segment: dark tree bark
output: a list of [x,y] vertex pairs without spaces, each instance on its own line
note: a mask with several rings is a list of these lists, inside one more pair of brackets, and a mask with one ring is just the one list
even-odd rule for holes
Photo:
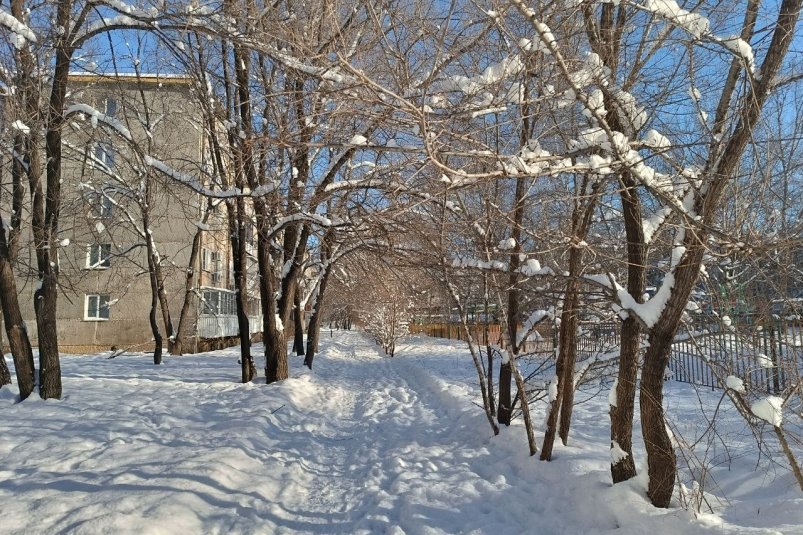
[[11,384],[11,378],[10,371],[6,363],[4,356],[0,358],[0,389],[5,385]]
[[[45,194],[40,178],[30,185],[33,198],[32,226],[40,285],[34,293],[34,306],[37,324],[39,359],[39,381],[40,395],[43,399],[62,398],[62,384],[56,324],[59,268],[57,254],[59,243],[58,228],[61,203],[62,163],[62,127],[64,123],[64,110],[70,65],[73,49],[69,41],[74,30],[70,24],[72,5],[71,0],[59,0],[56,11],[56,26],[66,30],[56,41],[54,69],[47,113],[45,139],[45,164],[47,189]],[[40,166],[41,162],[31,161],[31,165]]]
[[518,286],[520,261],[522,224],[524,213],[524,197],[526,190],[526,178],[519,176],[516,180],[516,187],[513,211],[513,225],[511,236],[516,242],[511,252],[509,264],[508,290],[507,294],[508,302],[507,319],[508,345],[511,359],[501,363],[499,379],[499,402],[497,410],[497,419],[500,424],[511,425],[512,407],[511,384],[513,377],[512,366],[517,365],[513,361],[518,354],[517,341],[517,332],[519,317],[519,303],[520,293]]
[[[681,240],[685,250],[676,267],[672,292],[660,316],[651,330],[648,347],[645,353],[640,394],[640,408],[649,475],[648,496],[656,507],[669,507],[676,474],[675,456],[664,420],[663,402],[663,377],[670,358],[671,345],[690,294],[699,276],[708,236],[708,229],[714,223],[725,187],[734,174],[775,81],[776,76],[789,49],[801,11],[801,0],[783,0],[779,8],[778,18],[758,78],[744,99],[737,116],[738,121],[731,135],[715,138],[703,176],[709,181],[706,188],[699,193],[694,203],[694,213],[699,214],[701,223],[700,227],[687,229]],[[730,100],[736,78],[731,71],[727,78],[721,101]],[[715,127],[725,122],[724,116],[720,117],[720,109],[726,110],[727,106],[718,107]],[[744,19],[749,22],[749,12]]]
[[[288,357],[283,324],[288,320],[290,310],[285,301],[280,301],[281,308],[277,307],[275,272],[269,248],[273,236],[269,235],[271,216],[268,205],[263,198],[254,198],[253,203],[257,221],[258,247],[257,256],[263,316],[263,340],[266,362],[266,382],[269,384],[289,377]],[[236,109],[246,141],[252,139],[254,134],[254,129],[249,88],[251,62],[249,52],[236,42],[233,46],[233,62],[236,85]],[[242,176],[252,190],[260,186],[255,165],[253,143],[236,140]],[[281,299],[289,299],[292,305],[292,285],[288,294],[283,281],[279,286],[282,290]],[[296,277],[298,272],[295,262],[286,277]],[[230,1],[225,5],[229,9],[235,9]],[[308,170],[308,163],[305,155],[303,164]],[[301,169],[299,169],[299,180],[306,180],[306,175],[301,179]],[[300,189],[293,185],[291,189]],[[303,117],[298,120],[303,122]]]
[[507,362],[501,361],[499,375],[498,407],[497,408],[497,420],[499,424],[509,426],[511,422],[512,412],[512,392],[511,390],[512,376],[511,362]]
[[[35,369],[33,353],[17,298],[17,292],[14,275],[11,265],[3,253],[6,249],[0,238],[0,304],[2,310],[5,329],[15,366],[15,372],[21,400],[26,399],[33,391],[35,387]],[[5,236],[5,232],[0,229],[0,235]],[[3,366],[5,362],[3,357]]]
[[155,265],[158,262],[149,230],[149,217],[146,208],[142,213],[142,217],[145,230],[146,251],[149,271],[149,279],[151,294],[151,300],[149,314],[149,323],[154,340],[154,346],[153,359],[154,365],[159,365],[162,363],[163,343],[163,338],[159,326],[157,317],[159,304],[158,293],[158,282]]
[[294,332],[294,350],[298,356],[305,355],[304,340],[304,313],[301,302],[300,288],[297,283],[293,302]]
[[[632,451],[632,435],[635,397],[637,386],[638,362],[641,340],[641,324],[634,318],[628,317],[621,324],[619,368],[616,385],[616,404],[610,408],[612,448],[615,444],[626,453],[626,457],[611,465],[612,481],[616,483],[630,479],[636,475],[636,469]],[[641,219],[641,207],[635,182],[626,174],[620,194],[623,207],[623,215],[627,240],[628,272],[627,291],[640,302],[645,291],[646,247]]]
[[[191,332],[190,321],[190,315],[197,305],[196,282],[196,268],[201,247],[202,232],[199,228],[195,234],[193,240],[185,278],[184,298],[176,331],[176,335],[171,348],[171,352],[175,355],[182,355],[186,349],[184,345],[189,332]],[[207,215],[205,212],[203,223],[207,221]]]
[[[13,267],[16,260],[19,247],[19,232],[21,225],[21,215],[24,196],[23,179],[24,169],[19,159],[15,158],[12,164],[12,212],[7,231],[5,219],[0,214],[0,307],[2,307],[3,319],[10,350],[15,364],[15,372],[21,400],[26,399],[35,389],[35,367],[32,349],[20,308]],[[11,383],[10,373],[4,358],[0,355],[0,385]],[[15,138],[15,150],[19,156],[25,154],[25,142],[21,135]]]
[[330,261],[325,261],[324,271],[317,289],[317,294],[315,298],[314,307],[309,322],[307,333],[307,341],[305,358],[304,363],[309,369],[312,369],[313,359],[318,348],[318,344],[320,333],[320,326],[323,309],[323,301],[331,272],[334,264]]
[[579,316],[581,277],[584,268],[583,264],[584,250],[582,243],[588,234],[602,181],[592,181],[592,177],[584,176],[578,191],[585,192],[591,190],[591,195],[576,196],[571,218],[571,242],[568,261],[568,279],[564,292],[559,333],[559,350],[556,364],[557,392],[548,409],[547,424],[540,460],[550,460],[555,438],[556,431],[565,445],[568,441],[568,436],[572,414],[575,388],[574,380],[577,345],[577,332]]
[[549,403],[545,434],[539,459],[550,461],[556,434],[558,430],[559,415],[562,409],[567,410],[564,401],[566,390],[564,386],[568,375],[567,368],[573,369],[576,347],[577,314],[579,282],[575,277],[571,277],[566,286],[559,330],[559,349],[556,364],[556,376],[554,380],[558,382],[556,386],[555,398]]
[[243,383],[251,382],[256,374],[256,370],[251,352],[250,325],[247,310],[248,299],[247,286],[247,265],[245,219],[247,215],[245,211],[245,202],[241,196],[236,201],[228,202],[227,206],[230,242],[232,250],[235,288],[235,300],[239,330],[241,359],[241,379]]
[[155,273],[157,284],[157,293],[165,331],[165,336],[169,341],[173,339],[174,333],[167,295],[165,289],[165,278],[161,263],[157,261],[154,265]]

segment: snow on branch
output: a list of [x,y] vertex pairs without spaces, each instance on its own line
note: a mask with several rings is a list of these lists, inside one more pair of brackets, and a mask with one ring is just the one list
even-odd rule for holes
[[281,218],[269,229],[267,236],[272,236],[282,230],[283,228],[292,223],[302,221],[313,223],[325,228],[337,225],[339,222],[331,219],[319,214],[302,212],[298,212]]
[[253,196],[249,193],[245,194],[237,187],[226,190],[213,190],[206,187],[195,177],[191,175],[183,173],[173,168],[162,161],[145,154],[143,160],[145,165],[153,168],[172,179],[185,185],[203,196],[222,199],[243,196]]
[[328,193],[345,189],[368,189],[381,187],[387,183],[380,179],[353,179],[351,180],[345,180],[333,183],[327,184],[324,189],[324,192]]
[[548,267],[541,267],[541,266],[539,261],[531,258],[526,260],[522,266],[517,271],[527,277],[550,275],[554,275],[554,271]]
[[516,345],[519,346],[531,336],[538,324],[548,319],[552,319],[554,316],[554,312],[550,310],[536,310],[525,320],[517,336]]
[[691,35],[698,39],[710,33],[710,24],[707,18],[699,14],[690,12],[684,9],[680,8],[675,0],[645,0],[644,5],[645,9],[668,20]]
[[752,46],[738,36],[720,37],[712,35],[708,18],[702,15],[681,8],[675,0],[645,0],[643,5],[644,9],[656,15],[664,18],[693,37],[698,40],[705,38],[721,45],[731,53],[742,59],[751,74],[755,74],[755,60]]
[[17,49],[22,48],[26,42],[36,43],[37,39],[35,33],[26,25],[18,20],[10,13],[4,9],[0,8],[0,25],[4,26],[14,34],[16,38],[14,44]]
[[451,265],[451,267],[461,269],[471,268],[475,269],[496,271],[507,272],[508,268],[507,264],[503,262],[494,260],[485,261],[477,258],[454,258],[449,264],[448,260],[446,263]]
[[79,103],[69,106],[65,111],[65,116],[69,116],[77,114],[82,114],[89,117],[92,127],[95,128],[101,123],[111,128],[121,136],[129,141],[133,141],[130,130],[117,119],[103,113],[91,106]]

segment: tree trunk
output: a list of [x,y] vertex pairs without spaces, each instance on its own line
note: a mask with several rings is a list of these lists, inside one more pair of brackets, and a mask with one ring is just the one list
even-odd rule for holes
[[41,287],[34,294],[36,319],[37,323],[39,359],[40,363],[39,378],[40,397],[44,399],[60,399],[62,395],[62,385],[56,326],[56,305],[58,288],[56,278],[56,273],[51,272],[46,274]]
[[185,350],[184,343],[190,328],[189,324],[191,311],[195,310],[197,296],[195,291],[196,283],[196,267],[201,247],[202,231],[198,228],[193,239],[185,280],[184,298],[180,314],[175,338],[172,345],[171,352],[175,355],[181,355]]
[[243,383],[248,383],[256,376],[256,370],[251,352],[250,325],[247,310],[248,299],[247,288],[247,257],[245,245],[246,234],[245,229],[245,202],[240,196],[236,201],[227,203],[228,213],[229,235],[233,258],[235,290],[235,301],[237,313],[241,353],[241,379]]
[[579,278],[581,268],[582,254],[578,247],[573,247],[570,253],[570,275],[573,279],[569,284],[571,295],[568,300],[569,310],[564,309],[565,319],[561,321],[567,323],[565,331],[561,328],[561,334],[565,333],[567,337],[565,343],[561,343],[561,349],[565,348],[563,368],[558,387],[562,390],[558,435],[565,446],[568,442],[568,436],[573,409],[574,396],[575,390],[574,377],[577,354],[577,334],[580,302],[579,295],[580,287]]
[[559,350],[556,366],[557,393],[548,410],[547,425],[541,459],[550,461],[556,430],[564,445],[568,443],[568,436],[573,410],[575,387],[574,380],[577,346],[577,332],[579,317],[581,278],[583,267],[584,247],[580,244],[585,240],[592,221],[592,217],[601,182],[592,180],[589,176],[585,176],[581,184],[580,191],[585,192],[591,189],[592,195],[585,195],[575,198],[571,221],[571,234],[572,244],[569,250],[568,267],[568,279],[564,293],[559,334]]
[[160,263],[157,261],[154,266],[157,285],[157,293],[165,330],[165,335],[169,342],[174,338],[174,334],[168,300],[164,286],[164,282],[165,278]]
[[332,263],[328,262],[324,269],[316,295],[312,314],[310,318],[307,333],[307,342],[304,364],[311,370],[319,339],[323,300],[332,268]]
[[511,389],[512,371],[510,362],[501,361],[499,376],[499,388],[497,414],[497,420],[499,424],[510,426],[512,415],[512,394]]
[[654,506],[664,508],[669,507],[674,486],[677,469],[675,453],[665,423],[663,404],[663,394],[664,372],[669,359],[671,344],[675,329],[670,329],[652,333],[649,338],[649,343],[642,372],[640,394],[640,410],[642,430],[648,462],[648,495]]
[[[616,462],[611,462],[611,472],[613,483],[625,481],[637,475],[632,449],[632,436],[635,396],[637,386],[638,362],[641,340],[641,324],[634,318],[628,317],[621,324],[619,368],[616,385],[616,404],[610,407],[612,449],[617,446],[627,455]],[[646,247],[641,215],[641,205],[636,188],[637,184],[629,175],[624,175],[620,195],[623,208],[623,216],[627,240],[628,274],[627,291],[640,303],[645,290],[646,256]]]
[[499,405],[497,411],[497,419],[500,424],[510,425],[512,416],[511,380],[513,376],[512,366],[516,366],[513,361],[518,356],[517,337],[517,332],[519,317],[519,294],[518,283],[519,275],[518,270],[521,264],[520,255],[522,249],[520,241],[524,211],[524,198],[526,191],[526,179],[522,177],[517,177],[513,211],[513,227],[510,236],[515,240],[515,244],[511,251],[508,270],[507,315],[508,353],[510,360],[501,364],[499,379]]
[[[275,292],[275,278],[266,241],[261,234],[258,243],[258,264],[260,275],[260,292],[262,301],[263,319],[263,340],[266,363],[265,369],[266,383],[269,384],[289,377],[289,372],[286,343],[283,328],[279,329]],[[258,209],[258,232],[262,233],[266,226],[266,218],[263,212],[260,216],[261,209]],[[255,201],[255,205],[259,206],[262,204]]]
[[287,347],[285,335],[283,330],[276,330],[276,322],[274,318],[273,325],[274,325],[273,336],[266,336],[265,346],[266,366],[265,370],[266,376],[266,383],[268,384],[289,378],[289,370],[287,356]]
[[[37,257],[37,265],[40,285],[33,295],[38,334],[40,395],[43,399],[62,398],[62,384],[58,345],[56,312],[57,308],[59,266],[57,253],[59,245],[58,231],[61,200],[62,166],[62,127],[64,123],[64,107],[73,50],[67,39],[71,36],[69,32],[72,4],[71,0],[58,0],[56,11],[56,26],[65,29],[64,35],[56,41],[53,76],[47,112],[45,139],[45,162],[47,191],[43,192],[40,174],[36,171],[29,175],[33,197],[32,210],[32,227]],[[28,166],[32,169],[40,169],[41,164],[38,160],[38,152],[30,142],[29,153],[32,157]]]
[[641,330],[640,325],[635,319],[628,318],[621,325],[619,368],[615,387],[616,404],[610,407],[612,449],[616,444],[627,456],[611,464],[612,483],[617,483],[628,480],[637,474],[632,451],[632,435],[635,397],[637,384],[638,364],[638,356],[640,345]]
[[[492,347],[489,342],[486,346],[487,364],[487,387],[489,411],[491,416],[495,416],[496,408],[494,396],[493,358],[493,352]],[[486,341],[488,335],[486,330]]]
[[5,360],[5,356],[0,356],[0,389],[5,385],[11,384],[11,378],[10,371]]
[[529,452],[531,456],[535,455],[538,451],[533,428],[531,415],[526,390],[526,385],[519,369],[516,363],[512,361],[512,370],[518,389],[518,397],[521,404],[522,416],[528,441]]
[[294,349],[297,356],[305,355],[304,340],[304,311],[302,310],[300,290],[300,286],[297,285],[294,297],[294,307],[293,311],[294,321]]
[[154,267],[156,260],[151,254],[152,248],[151,239],[146,239],[148,251],[149,279],[151,292],[151,301],[149,315],[149,322],[154,340],[154,348],[153,359],[154,365],[159,365],[162,363],[163,341],[157,318],[158,304],[158,284]]
[[556,375],[554,381],[558,381],[555,386],[554,398],[550,402],[548,409],[545,434],[541,452],[540,459],[550,461],[556,434],[558,430],[559,417],[561,410],[564,406],[563,399],[565,392],[564,383],[568,374],[566,370],[568,359],[574,359],[576,347],[576,332],[577,326],[576,321],[577,291],[578,281],[572,277],[567,283],[559,332],[559,350],[556,362]]
[[648,496],[656,507],[669,507],[676,473],[675,456],[664,420],[663,402],[663,377],[670,358],[671,345],[690,294],[699,276],[708,236],[707,226],[713,224],[720,204],[723,191],[734,174],[773,85],[775,77],[790,47],[801,9],[801,0],[783,0],[779,8],[777,21],[768,50],[760,69],[760,77],[746,96],[732,135],[724,142],[721,154],[711,150],[705,174],[709,182],[696,199],[693,212],[700,215],[702,227],[683,233],[682,246],[686,249],[675,268],[672,292],[649,336],[649,346],[645,353],[640,393],[640,408],[649,475]]
[[[15,372],[21,400],[26,399],[33,391],[35,387],[35,365],[31,346],[23,318],[20,309],[14,275],[10,262],[2,253],[6,248],[0,243],[0,305],[2,309],[4,324],[9,344],[10,351],[14,360]],[[2,357],[4,367],[6,360]]]

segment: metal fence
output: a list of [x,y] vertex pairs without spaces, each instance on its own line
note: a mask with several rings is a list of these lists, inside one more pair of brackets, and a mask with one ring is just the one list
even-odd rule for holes
[[[721,389],[721,379],[731,375],[737,376],[750,388],[759,388],[771,393],[779,393],[800,380],[800,367],[803,362],[803,322],[800,318],[772,319],[756,322],[753,317],[722,322],[717,318],[707,318],[679,331],[673,346],[667,379]],[[619,344],[619,323],[583,324],[577,340],[577,362],[581,362],[600,352],[613,351]],[[434,337],[465,340],[465,334],[460,324],[448,323],[410,325],[411,333],[423,333]],[[533,340],[527,342],[525,350],[529,353],[547,355],[553,354],[557,337],[551,325],[545,325]],[[473,338],[481,344],[485,344],[485,325],[470,325]],[[490,342],[496,344],[500,343],[500,325],[489,325]]]
[[740,322],[712,323],[697,325],[678,334],[679,341],[673,345],[673,357],[670,363],[670,377],[675,380],[715,388],[721,387],[721,378],[731,375],[738,377],[750,388],[765,390],[769,393],[779,393],[800,380],[800,365],[803,360],[803,342],[800,318],[779,319],[775,318],[755,324],[749,324]]

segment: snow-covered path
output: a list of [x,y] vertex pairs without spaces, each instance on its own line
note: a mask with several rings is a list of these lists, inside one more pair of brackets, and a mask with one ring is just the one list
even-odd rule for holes
[[[380,357],[372,345],[356,333],[339,333],[316,363],[314,375],[295,367],[293,378],[278,387],[237,384],[236,350],[217,352],[215,356],[170,358],[162,368],[154,368],[144,355],[107,360],[100,356],[64,358],[66,398],[60,402],[34,399],[12,406],[9,389],[3,389],[3,423],[0,438],[1,533],[181,533],[261,533],[306,532],[349,533],[461,531],[462,507],[482,508],[482,495],[498,487],[471,471],[471,457],[484,453],[455,443],[455,423],[435,393],[410,383],[400,371],[404,362]],[[455,495],[477,501],[448,509],[426,505],[440,496],[455,506]],[[490,435],[485,428],[470,432]],[[472,519],[472,529],[484,529]]]
[[[237,349],[170,359],[157,369],[144,354],[108,360],[102,355],[63,358],[66,399],[46,402],[34,398],[15,405],[10,389],[0,389],[0,534],[9,533],[355,533],[533,533],[537,534],[614,533],[746,533],[750,526],[767,526],[767,516],[751,515],[736,527],[712,515],[696,519],[683,510],[657,511],[645,503],[642,480],[611,488],[607,468],[607,420],[599,403],[578,404],[572,445],[556,447],[556,462],[542,463],[528,457],[521,428],[514,426],[493,438],[480,409],[471,402],[476,398],[470,361],[462,350],[446,343],[413,338],[394,359],[379,357],[374,345],[357,333],[340,333],[325,339],[313,373],[307,373],[293,357],[293,377],[279,385],[238,384]],[[796,533],[799,514],[788,514],[768,524],[785,533]],[[757,528],[754,533],[779,533]]]

